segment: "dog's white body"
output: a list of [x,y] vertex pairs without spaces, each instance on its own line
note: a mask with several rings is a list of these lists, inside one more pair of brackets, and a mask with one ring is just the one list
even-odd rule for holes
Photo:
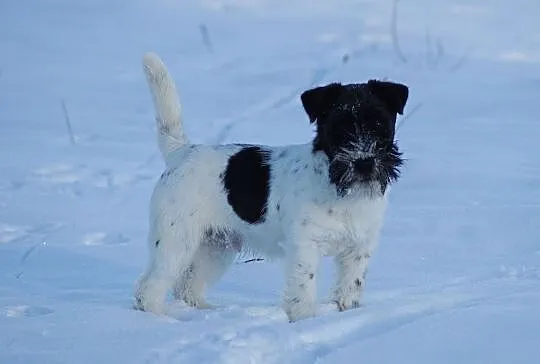
[[[179,106],[174,84],[157,55],[147,54],[144,59],[146,72],[154,100],[159,130],[159,144],[168,167],[156,185],[150,202],[150,231],[148,240],[150,256],[147,270],[140,279],[136,294],[138,308],[158,313],[164,312],[166,292],[174,287],[175,296],[197,307],[207,307],[203,296],[205,286],[221,276],[240,249],[248,249],[269,258],[284,258],[287,277],[284,304],[289,319],[293,321],[314,315],[316,306],[316,275],[320,256],[334,256],[338,265],[338,279],[333,297],[341,310],[356,307],[363,288],[368,260],[377,244],[384,216],[388,191],[383,196],[357,191],[348,196],[338,198],[335,187],[329,183],[328,161],[323,152],[313,153],[311,144],[281,147],[264,147],[273,151],[269,162],[272,171],[269,196],[264,222],[250,224],[240,219],[229,204],[223,187],[222,176],[230,157],[244,147],[236,145],[212,146],[189,144],[182,131]],[[202,238],[209,227],[222,227],[233,233],[236,238],[225,244]]]

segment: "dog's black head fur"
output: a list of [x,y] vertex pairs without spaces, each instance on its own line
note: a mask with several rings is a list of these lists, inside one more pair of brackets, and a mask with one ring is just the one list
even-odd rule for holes
[[330,181],[335,184],[339,195],[344,196],[361,186],[375,188],[382,194],[388,185],[399,177],[399,168],[403,162],[397,145],[394,140],[397,114],[402,114],[408,98],[408,87],[397,83],[371,80],[366,83],[344,85],[335,83],[305,91],[301,96],[302,103],[311,123],[316,123],[316,136],[313,142],[313,152],[323,151],[329,159],[329,173]]

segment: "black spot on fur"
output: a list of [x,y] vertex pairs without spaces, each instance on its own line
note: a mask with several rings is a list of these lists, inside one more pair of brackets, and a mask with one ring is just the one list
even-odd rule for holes
[[309,275],[309,279],[313,279],[314,277],[314,273],[310,273]]
[[270,172],[269,160],[271,152],[255,145],[244,148],[229,158],[228,164],[224,173],[222,181],[227,194],[227,198],[228,202],[238,216],[243,220],[252,224],[264,222],[267,209],[267,203],[269,194]]
[[285,150],[281,151],[278,155],[277,158],[283,158],[288,154],[287,150]]
[[160,180],[163,181],[167,179],[174,171],[174,169],[168,169],[164,171],[161,175]]
[[204,231],[203,235],[203,239],[212,246],[224,249],[232,249],[239,252],[241,251],[243,243],[242,240],[242,236],[237,232],[233,230],[226,228],[214,227],[210,226]]
[[210,226],[205,230],[203,234],[203,238],[206,240],[226,240],[229,234],[228,230],[224,229],[217,228]]
[[175,222],[171,222],[170,225],[171,227],[175,225]]
[[157,248],[159,246],[160,240],[157,240],[155,243],[155,247]]
[[355,279],[354,283],[357,288],[361,286],[361,282],[360,279],[356,278],[358,279]]
[[280,209],[280,205],[278,202],[276,205],[276,211],[278,211],[279,213]]

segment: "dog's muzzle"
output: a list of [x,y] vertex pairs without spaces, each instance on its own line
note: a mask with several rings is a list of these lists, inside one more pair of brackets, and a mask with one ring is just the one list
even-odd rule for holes
[[348,161],[342,161],[344,160],[334,161],[330,166],[330,176],[331,182],[335,184],[337,189],[338,195],[345,196],[356,190],[360,190],[364,187],[369,187],[371,190],[371,186],[377,179],[377,163],[375,157],[363,157]]
[[375,169],[375,157],[368,157],[366,158],[360,158],[354,161],[353,165],[355,173],[356,173],[361,181],[367,180],[371,179],[374,173]]

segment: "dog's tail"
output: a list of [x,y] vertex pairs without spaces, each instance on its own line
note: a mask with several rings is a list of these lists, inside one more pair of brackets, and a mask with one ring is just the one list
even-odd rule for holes
[[143,66],[147,81],[151,92],[156,115],[159,148],[164,158],[171,152],[184,146],[188,141],[184,134],[183,126],[181,116],[181,108],[178,95],[175,84],[166,67],[157,54],[149,52],[144,55],[143,60]]

